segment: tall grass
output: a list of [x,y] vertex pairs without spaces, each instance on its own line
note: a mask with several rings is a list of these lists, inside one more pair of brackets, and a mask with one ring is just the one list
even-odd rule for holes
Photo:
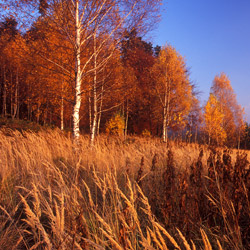
[[249,197],[250,181],[249,166],[246,153],[219,149],[209,149],[204,146],[180,144],[170,144],[170,149],[158,139],[131,137],[124,141],[116,137],[99,136],[94,147],[89,147],[89,138],[82,136],[77,146],[73,144],[70,136],[57,130],[34,132],[0,131],[0,246],[4,249],[197,249],[248,249],[250,241],[249,236],[250,212]]

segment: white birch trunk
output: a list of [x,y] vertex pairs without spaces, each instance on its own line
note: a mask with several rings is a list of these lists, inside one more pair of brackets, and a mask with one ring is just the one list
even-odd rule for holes
[[81,96],[81,65],[80,54],[81,50],[80,49],[81,45],[81,41],[80,37],[81,33],[81,27],[79,17],[79,0],[76,0],[75,3],[75,93],[73,109],[73,137],[77,142],[80,136],[80,131],[79,126],[80,116]]
[[167,142],[167,93],[165,93],[164,100],[163,115],[163,136],[162,134],[163,138],[163,142]]
[[167,142],[168,144],[168,130],[170,123],[170,98],[171,92],[170,83],[168,83],[168,90],[167,105],[167,123],[166,130]]
[[163,141],[167,143],[168,145],[168,131],[170,115],[169,116],[170,108],[170,85],[167,79],[166,87],[165,96],[164,94],[163,113]]
[[102,112],[101,114],[101,106],[100,104],[100,108],[98,116],[97,127],[97,133],[98,137],[100,133],[100,128],[101,116]]
[[62,83],[61,98],[61,110],[60,114],[61,124],[61,129],[63,132],[64,128],[64,107],[63,92],[63,83]]
[[93,119],[91,131],[90,141],[91,145],[93,145],[95,137],[96,130],[97,124],[97,95],[96,91],[97,85],[97,62],[96,45],[96,34],[94,34],[94,73],[93,90]]
[[99,113],[98,119],[97,130],[97,135],[99,135],[100,131],[100,125],[102,112],[103,98],[104,83],[104,79],[102,83],[101,94],[100,100]]
[[91,132],[92,130],[92,107],[91,94],[91,90],[89,93],[89,126]]
[[95,137],[96,130],[97,124],[97,107],[96,92],[96,88],[94,85],[93,94],[93,120],[91,130],[91,145],[93,145]]

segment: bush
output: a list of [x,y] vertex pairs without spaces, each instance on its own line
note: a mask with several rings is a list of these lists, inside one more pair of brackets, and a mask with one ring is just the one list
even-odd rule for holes
[[151,132],[149,130],[145,129],[142,131],[142,136],[145,137],[151,137]]
[[116,113],[106,124],[106,132],[107,134],[118,135],[123,135],[125,127],[125,123],[124,118],[120,113]]

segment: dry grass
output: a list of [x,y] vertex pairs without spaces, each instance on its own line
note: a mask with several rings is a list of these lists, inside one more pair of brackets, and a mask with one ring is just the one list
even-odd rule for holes
[[78,147],[73,144],[70,136],[57,130],[34,132],[0,131],[0,245],[6,249],[174,249],[243,249],[249,247],[249,234],[250,210],[249,199],[250,175],[247,169],[249,165],[243,152],[237,155],[237,151],[227,152],[222,149],[210,150],[204,146],[180,144],[170,144],[170,149],[158,139],[131,137],[124,141],[120,138],[100,136],[93,147],[89,147],[89,137],[81,137]]

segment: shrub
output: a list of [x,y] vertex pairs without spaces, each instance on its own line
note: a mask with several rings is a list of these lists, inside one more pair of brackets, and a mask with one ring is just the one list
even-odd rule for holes
[[149,130],[145,129],[142,131],[142,136],[145,137],[151,137],[151,132]]
[[118,135],[123,135],[123,133],[125,128],[125,124],[124,117],[119,113],[117,113],[112,116],[112,117],[106,124],[106,132],[107,134]]

